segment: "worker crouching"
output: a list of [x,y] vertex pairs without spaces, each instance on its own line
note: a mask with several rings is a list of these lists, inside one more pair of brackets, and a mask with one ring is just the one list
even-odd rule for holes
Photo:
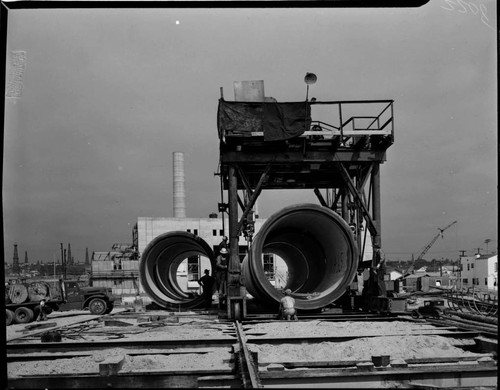
[[287,288],[284,292],[285,296],[280,300],[279,319],[282,320],[297,320],[295,304],[295,299],[291,295],[291,290]]

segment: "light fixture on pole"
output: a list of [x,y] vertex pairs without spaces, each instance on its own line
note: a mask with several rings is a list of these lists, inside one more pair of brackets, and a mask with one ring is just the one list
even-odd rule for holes
[[317,76],[313,73],[311,73],[307,72],[304,78],[304,81],[307,85],[306,97],[306,101],[308,101],[308,97],[309,85],[315,84],[317,80]]

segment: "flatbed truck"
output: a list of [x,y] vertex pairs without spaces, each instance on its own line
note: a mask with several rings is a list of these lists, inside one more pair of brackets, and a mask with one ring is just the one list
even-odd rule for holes
[[66,280],[60,279],[53,285],[45,281],[39,281],[27,282],[19,280],[12,280],[7,284],[5,289],[6,325],[27,323],[31,322],[37,318],[40,310],[40,301],[45,300],[46,311],[87,310],[96,315],[108,314],[113,310],[115,298],[112,293],[111,288],[100,287],[82,286],[80,281],[74,280]]

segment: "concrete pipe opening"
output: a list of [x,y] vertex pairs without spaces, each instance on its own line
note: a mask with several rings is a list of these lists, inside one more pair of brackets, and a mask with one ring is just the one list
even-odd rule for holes
[[[202,264],[199,276],[202,276],[203,269],[215,269],[215,260],[213,252],[209,245],[199,237],[193,234],[181,231],[175,231],[158,236],[149,243],[143,252],[140,263],[140,280],[145,291],[155,303],[165,308],[174,309],[190,309],[202,305],[204,301],[202,297],[189,291],[187,287],[187,270],[189,258],[198,264]],[[178,272],[182,267],[186,267],[185,278],[180,280],[182,272]]]
[[[352,232],[348,224],[337,214],[328,208],[313,204],[300,204],[287,207],[272,215],[263,225],[255,237],[250,251],[242,263],[242,276],[248,292],[259,302],[275,307],[283,296],[282,290],[290,288],[296,301],[296,308],[303,310],[315,310],[327,306],[342,296],[355,276],[358,259],[358,249]],[[276,286],[276,277],[273,286],[266,275],[265,262],[270,256],[281,261],[286,267],[285,275],[282,286]]]

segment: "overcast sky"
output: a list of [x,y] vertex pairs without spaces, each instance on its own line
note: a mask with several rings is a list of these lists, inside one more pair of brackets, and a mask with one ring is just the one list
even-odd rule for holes
[[[425,258],[458,258],[461,249],[472,255],[479,248],[497,250],[497,101],[496,2],[492,0],[462,1],[467,7],[458,7],[457,2],[434,0],[421,8],[347,9],[136,9],[27,9],[9,10],[7,76],[23,87],[5,98],[3,181],[4,258],[11,263],[16,242],[21,262],[27,250],[29,261],[60,259],[60,243],[69,244],[76,261],[84,261],[86,247],[90,251],[109,251],[114,243],[132,243],[132,228],[139,217],[173,217],[172,152],[184,151],[188,217],[207,217],[220,203],[220,185],[216,175],[219,154],[216,115],[221,86],[226,100],[233,100],[233,81],[264,80],[265,94],[281,101],[304,101],[306,89],[303,79],[307,71],[317,74],[318,82],[310,87],[309,96],[322,100],[394,99],[395,143],[387,150],[387,160],[381,167],[382,248],[388,258],[409,259],[420,252],[445,225],[458,220],[431,249]],[[264,192],[259,199],[260,217],[268,217],[286,204],[317,200],[312,192],[284,191],[277,193]],[[24,51],[24,66],[10,62],[13,54]]]

